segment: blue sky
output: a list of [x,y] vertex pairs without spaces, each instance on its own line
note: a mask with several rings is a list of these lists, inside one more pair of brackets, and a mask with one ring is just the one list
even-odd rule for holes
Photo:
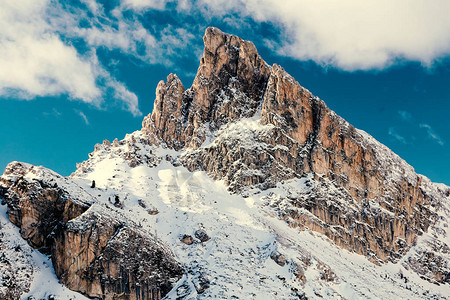
[[17,160],[46,166],[66,176],[74,171],[76,162],[84,161],[95,144],[105,139],[123,138],[125,134],[140,129],[142,118],[151,112],[157,83],[173,71],[181,78],[186,88],[192,84],[203,48],[202,36],[206,27],[215,26],[254,42],[263,58],[270,64],[280,64],[303,85],[326,102],[328,106],[356,127],[365,130],[402,157],[420,173],[435,181],[450,184],[450,124],[448,115],[450,110],[450,22],[446,15],[450,8],[449,1],[439,0],[430,2],[415,0],[403,1],[341,0],[338,7],[332,0],[298,1],[252,0],[244,2],[235,0],[185,0],[181,1],[147,0],[96,1],[84,0],[65,2],[41,0],[3,0],[0,18],[0,170],[10,161]]

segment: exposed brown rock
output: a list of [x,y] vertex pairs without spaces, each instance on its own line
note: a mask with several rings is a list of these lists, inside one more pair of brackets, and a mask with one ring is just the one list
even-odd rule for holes
[[288,74],[279,66],[275,64],[272,68],[266,90],[264,96],[264,100],[262,105],[261,120],[261,124],[272,124],[283,130],[298,143],[304,144],[313,132],[313,119],[315,116],[314,106],[312,105],[313,97],[311,93],[302,87]]
[[204,142],[207,132],[217,129],[224,124],[237,119],[254,115],[261,101],[270,71],[270,67],[260,57],[253,43],[232,35],[226,34],[215,28],[208,28],[205,33],[204,40],[205,46],[196,77],[191,88],[185,91],[183,86],[175,74],[169,75],[166,83],[162,82],[158,84],[157,93],[153,113],[145,118],[143,124],[143,131],[152,136],[156,136],[171,147],[178,150],[186,146],[197,148]]
[[330,282],[331,281],[336,281],[337,277],[335,273],[332,271],[330,267],[321,263],[319,263],[318,269],[321,270],[320,277],[320,279]]
[[[83,196],[83,200],[76,198],[75,193],[66,190],[57,184],[65,180],[55,173],[41,167],[37,167],[17,162],[13,162],[8,165],[6,169],[1,183],[6,191],[6,202],[8,206],[8,213],[10,221],[20,228],[22,237],[28,241],[34,247],[48,247],[48,236],[59,222],[65,222],[81,214],[89,208],[92,198],[89,194],[80,192]],[[28,174],[35,174],[36,177],[24,177]]]
[[194,240],[192,236],[188,235],[184,235],[180,240],[182,242],[187,245],[192,245],[194,242]]
[[56,273],[60,280],[70,288],[90,296],[105,299],[116,299],[120,294],[128,299],[160,299],[171,290],[173,282],[181,278],[183,270],[174,259],[171,253],[152,235],[141,232],[137,229],[123,224],[98,207],[91,207],[87,212],[56,230],[55,241],[52,247],[52,258]]
[[52,260],[57,277],[72,290],[84,293],[90,297],[105,299],[114,299],[118,298],[148,300],[160,299],[166,295],[183,273],[183,269],[176,261],[168,248],[153,235],[139,230],[133,222],[119,217],[108,208],[100,207],[92,196],[70,180],[42,167],[15,162],[9,164],[4,174],[0,179],[2,194],[8,207],[8,212],[11,222],[20,227],[21,234],[32,246],[52,255]]
[[[183,95],[185,91],[184,87],[179,78],[174,74],[170,74],[167,78],[167,82],[160,81],[156,90],[156,97],[152,114],[144,118],[143,125],[144,131],[151,132],[164,141],[171,147],[178,149],[183,145],[184,140],[179,133],[183,130],[182,126],[184,121],[183,112]],[[154,142],[158,142],[155,139]]]

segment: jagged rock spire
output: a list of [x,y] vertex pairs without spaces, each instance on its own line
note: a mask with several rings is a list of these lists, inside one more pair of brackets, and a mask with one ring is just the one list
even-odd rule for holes
[[[166,142],[166,144],[172,148],[178,149],[184,146],[183,125],[184,118],[183,113],[183,98],[185,90],[181,80],[174,74],[169,74],[166,82],[160,81],[156,89],[156,98],[154,104],[154,108],[152,113],[144,118],[143,123],[143,131],[152,137],[156,137]],[[153,142],[158,142],[155,138]]]
[[158,86],[154,109],[153,113],[145,118],[143,124],[143,131],[155,135],[169,146],[176,149],[180,149],[186,146],[196,148],[202,144],[208,131],[217,129],[222,125],[239,118],[252,116],[260,106],[271,69],[259,55],[253,43],[242,39],[236,36],[224,33],[216,28],[208,27],[203,38],[205,47],[195,79],[191,88],[183,92],[182,84],[175,75],[169,75],[166,83],[160,82]]

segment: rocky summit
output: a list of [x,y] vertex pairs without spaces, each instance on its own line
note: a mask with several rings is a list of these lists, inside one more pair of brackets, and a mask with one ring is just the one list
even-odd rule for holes
[[63,299],[211,299],[348,299],[446,299],[450,294],[450,243],[448,224],[450,213],[450,188],[415,173],[411,166],[368,134],[355,128],[328,108],[325,103],[302,86],[279,65],[270,66],[262,59],[253,43],[209,27],[203,38],[205,47],[193,85],[188,90],[174,73],[157,85],[153,112],[144,118],[141,129],[121,139],[96,145],[88,160],[77,165],[77,169],[70,177],[63,177],[46,168],[17,162],[10,163],[0,178],[0,196],[2,203],[0,230],[1,267],[0,299]]

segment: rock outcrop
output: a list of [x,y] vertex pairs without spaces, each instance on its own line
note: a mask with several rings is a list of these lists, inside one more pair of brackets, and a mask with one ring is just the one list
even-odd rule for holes
[[210,27],[206,31],[204,38],[205,47],[195,79],[191,88],[185,91],[183,85],[176,75],[170,74],[167,78],[167,83],[161,82],[157,86],[155,103],[153,113],[143,120],[143,132],[156,136],[170,146],[177,150],[186,147],[197,148],[204,142],[210,131],[216,130],[223,125],[235,120],[245,117],[253,116],[260,106],[270,72],[270,68],[259,55],[253,43],[232,35],[222,33],[219,29]]
[[[141,299],[153,300],[162,298],[171,290],[174,283],[180,279],[184,271],[169,249],[153,235],[142,231],[131,221],[117,215],[112,209],[96,204],[97,199],[71,179],[63,177],[45,168],[17,162],[9,164],[0,180],[2,195],[8,207],[8,213],[10,221],[19,227],[22,236],[30,245],[51,256],[56,274],[62,283],[71,289],[97,299]],[[14,292],[14,286],[7,290],[10,294]]]
[[65,179],[61,176],[45,168],[17,162],[12,162],[6,168],[4,174],[0,180],[3,190],[5,190],[6,202],[8,206],[8,213],[10,221],[20,228],[22,237],[30,243],[34,248],[43,248],[43,252],[47,252],[50,245],[49,235],[59,222],[66,222],[78,216],[88,209],[90,205],[94,200],[92,196],[80,188],[67,189],[67,184]]
[[131,226],[129,222],[120,221],[106,210],[94,204],[87,212],[65,224],[61,225],[56,230],[52,247],[52,261],[57,275],[66,286],[73,290],[79,291],[91,297],[105,299],[116,299],[119,295],[126,299],[160,299],[170,291],[174,282],[178,281],[183,273],[183,269],[175,260],[170,251],[155,236],[143,232]]

